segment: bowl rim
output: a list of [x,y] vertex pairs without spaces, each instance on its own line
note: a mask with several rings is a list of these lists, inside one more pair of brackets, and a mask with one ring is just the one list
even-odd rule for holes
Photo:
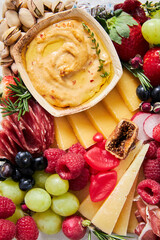
[[[73,8],[73,9],[62,12],[57,13],[50,17],[41,21],[33,26],[32,28],[27,31],[23,37],[21,37],[15,45],[13,51],[14,58],[19,72],[24,83],[32,95],[40,105],[52,115],[56,117],[59,117],[76,113],[81,112],[88,109],[92,107],[102,100],[115,86],[119,80],[123,73],[121,63],[119,59],[118,55],[112,42],[109,36],[103,28],[96,19],[95,19],[88,13],[84,10],[79,8]],[[103,44],[108,46],[106,47],[109,54],[111,58],[113,67],[114,73],[110,82],[102,92],[98,96],[94,96],[82,104],[75,107],[62,108],[58,108],[52,105],[44,99],[44,97],[40,95],[34,87],[28,75],[23,63],[23,58],[22,54],[25,48],[33,39],[38,33],[50,25],[64,20],[71,19],[76,19],[77,18],[89,24],[93,28],[95,32],[100,38]]]

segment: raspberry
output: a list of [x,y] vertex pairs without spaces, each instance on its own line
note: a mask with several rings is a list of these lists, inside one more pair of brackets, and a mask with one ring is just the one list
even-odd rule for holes
[[79,143],[75,143],[77,144],[73,144],[69,149],[68,152],[71,153],[69,152],[73,153],[80,154],[83,156],[86,152],[85,148]]
[[0,219],[0,240],[11,240],[15,237],[16,231],[16,227],[14,223],[8,220],[4,219]]
[[146,20],[147,22],[148,18],[145,13],[144,9],[139,6],[140,7],[137,7],[134,11],[130,13],[134,19],[135,18],[140,24],[143,24]]
[[12,200],[6,197],[0,196],[0,218],[7,219],[5,218],[11,217],[14,213],[16,209],[16,205],[14,204]]
[[160,141],[160,124],[159,124],[153,128],[153,136],[154,140],[158,141],[159,143]]
[[119,4],[114,5],[114,11],[119,10],[117,9],[122,9],[123,7],[123,3],[119,3]]
[[155,180],[155,181],[160,182],[160,158],[156,158],[158,159],[146,159],[143,164],[143,169],[145,177],[145,178]]
[[157,158],[160,158],[160,146],[157,150]]
[[85,167],[82,171],[82,172],[78,177],[74,179],[69,181],[69,186],[70,190],[77,191],[78,191],[84,188],[87,184],[89,180],[90,176],[89,170],[86,168]]
[[142,4],[137,0],[125,0],[123,4],[123,8],[122,8],[125,12],[130,13],[133,11],[135,11],[137,7],[138,7]]
[[50,148],[44,151],[44,156],[47,160],[48,161],[48,165],[46,169],[45,168],[45,172],[49,173],[53,173],[51,174],[55,173],[55,169],[57,160],[63,155],[66,153],[66,152],[60,149],[56,148]]
[[85,162],[83,156],[79,154],[69,152],[62,156],[57,160],[56,171],[62,179],[70,180],[73,179],[77,178],[81,173],[84,167]]
[[153,205],[158,204],[160,200],[160,184],[153,180],[149,179],[146,179],[142,181],[138,184],[137,191],[138,193],[146,203]]
[[149,148],[147,152],[145,157],[148,159],[151,159],[156,158],[157,149],[157,145],[155,141],[151,141],[149,144]]
[[17,221],[16,228],[16,236],[17,240],[34,240],[38,239],[39,231],[35,222],[33,218],[29,216],[26,216],[21,218]]

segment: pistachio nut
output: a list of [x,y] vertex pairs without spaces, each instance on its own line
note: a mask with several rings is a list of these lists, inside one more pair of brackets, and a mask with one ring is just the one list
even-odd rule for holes
[[3,65],[2,70],[2,75],[5,76],[11,76],[12,74],[12,72],[10,68],[8,67],[4,67]]
[[10,53],[9,50],[8,46],[5,46],[5,47],[1,53],[1,58],[3,59],[8,57]]
[[7,22],[7,21],[8,20],[4,19],[0,21],[0,41],[2,41],[2,36],[6,30],[7,31],[9,28]]
[[64,3],[62,1],[58,0],[54,0],[54,2],[52,4],[52,12],[55,13],[60,12],[64,10]]
[[24,31],[25,33],[30,29],[28,28],[23,25],[22,26],[23,33]]
[[2,5],[2,18],[5,18],[5,14],[8,9],[5,3]]
[[12,65],[13,61],[13,59],[9,56],[6,58],[1,58],[0,61],[0,65],[3,67],[8,67]]
[[27,0],[17,0],[16,3],[16,5],[17,9],[24,8],[28,8],[27,4]]
[[2,51],[3,51],[5,47],[3,42],[1,40],[0,42],[0,56],[1,58]]
[[37,22],[38,23],[45,19],[46,19],[54,15],[52,12],[48,12],[44,13],[44,16],[38,19]]
[[22,24],[23,25],[27,28],[31,28],[36,22],[36,19],[31,13],[28,9],[24,8],[20,8],[19,13],[19,18]]
[[16,27],[13,27],[9,28],[7,31],[6,30],[2,36],[2,39],[5,45],[9,46],[13,44],[18,40],[21,35],[21,30],[20,32],[19,28]]
[[18,70],[17,66],[15,62],[13,62],[12,66],[11,64],[11,69],[14,74],[17,75],[18,74]]
[[14,44],[10,46],[10,56],[14,59],[13,49],[15,45],[16,44]]
[[43,1],[41,0],[27,0],[27,2],[28,8],[33,15],[37,18],[42,17],[44,14],[44,8]]
[[52,8],[52,1],[48,0],[43,0],[43,3],[45,7],[51,10]]
[[6,11],[5,15],[7,22],[7,23],[9,26],[10,27],[17,26],[15,27],[20,27],[21,25],[21,23],[19,19],[18,14],[16,11],[12,10],[7,10],[9,11]]
[[64,2],[64,6],[65,10],[67,10],[72,9],[76,1],[77,0],[67,0]]
[[5,4],[7,8],[8,9],[12,10],[16,10],[16,0],[5,0]]

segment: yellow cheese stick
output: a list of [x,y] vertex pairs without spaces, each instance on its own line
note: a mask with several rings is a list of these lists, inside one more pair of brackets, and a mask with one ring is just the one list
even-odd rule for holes
[[133,201],[135,191],[137,182],[137,176],[135,180],[135,181],[132,187],[125,203],[118,219],[114,228],[113,232],[119,235],[127,235],[127,230],[129,222],[130,215]]
[[91,123],[84,112],[81,112],[79,113],[67,116],[68,119],[72,127],[77,138],[82,145],[86,148],[87,148],[94,144],[93,137],[97,132],[97,131]]
[[128,169],[118,183],[115,188],[107,199],[100,208],[94,217],[93,216],[92,222],[95,226],[99,228],[103,231],[109,234],[111,234],[117,221],[121,211],[123,207],[127,197],[132,187],[139,170],[143,161],[149,146],[147,143],[146,145],[144,145],[139,153]]
[[62,117],[58,118],[55,117],[54,119],[55,127],[55,135],[58,147],[61,149],[65,150],[72,146],[74,144],[78,142],[78,141],[66,117]]
[[114,119],[105,108],[102,103],[98,103],[93,107],[87,110],[86,113],[88,116],[90,120],[94,126],[97,130],[98,132],[102,133],[105,138],[107,138],[112,132],[115,128],[117,124],[117,123]]
[[[79,211],[83,216],[91,220],[99,209],[103,203],[105,201],[96,202],[92,202],[90,198],[90,196],[89,194],[81,204],[80,203]],[[139,141],[137,144],[135,149],[131,151],[125,160],[121,160],[119,166],[114,169],[117,171],[117,180],[119,181],[120,179],[123,175],[135,157],[136,155],[140,150],[142,146],[143,141]]]
[[118,121],[122,120],[123,118],[130,119],[131,119],[132,115],[133,115],[129,110],[125,104],[122,98],[116,88],[114,88],[102,101],[104,105],[105,105],[107,109],[114,118]]

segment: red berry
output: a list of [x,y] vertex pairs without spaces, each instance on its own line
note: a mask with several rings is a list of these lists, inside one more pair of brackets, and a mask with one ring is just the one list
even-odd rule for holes
[[104,139],[103,135],[101,133],[97,133],[93,136],[93,140],[96,142],[102,142]]
[[158,159],[146,159],[143,164],[143,167],[145,178],[154,180],[158,182],[160,182],[160,158],[156,158]]
[[59,158],[57,161],[56,167],[56,171],[62,179],[70,180],[73,179],[77,178],[81,173],[84,167],[85,161],[81,154],[78,154],[69,152]]
[[17,221],[16,228],[16,236],[17,240],[34,240],[38,239],[39,231],[35,222],[33,218],[29,216],[26,216],[21,218]]
[[123,4],[123,10],[128,13],[130,13],[136,10],[137,8],[138,7],[142,4],[137,0],[125,0]]
[[130,13],[134,19],[135,18],[140,24],[143,24],[146,20],[147,22],[148,18],[145,13],[144,9],[140,7],[137,7],[135,10]]
[[160,142],[160,124],[159,124],[153,128],[153,139],[157,141],[158,142]]
[[140,107],[141,111],[148,113],[152,111],[153,109],[153,108],[150,102],[143,102]]
[[160,146],[157,150],[157,158],[159,158],[160,160]]
[[114,5],[114,11],[119,10],[117,9],[122,9],[123,7],[123,3],[119,3],[119,4]]
[[0,219],[0,240],[11,240],[15,237],[16,231],[16,227],[14,223],[8,220],[4,219]]
[[16,209],[16,205],[14,204],[12,200],[6,197],[0,196],[0,218],[6,219],[7,218],[13,215]]
[[66,152],[60,149],[56,148],[50,148],[44,151],[44,156],[47,160],[48,161],[48,165],[46,169],[45,168],[45,172],[49,173],[53,173],[51,174],[55,173],[55,169],[57,161],[62,155],[66,154]]
[[153,180],[149,179],[146,179],[142,181],[138,184],[137,191],[138,193],[146,203],[153,205],[158,204],[160,200],[160,184]]
[[73,144],[69,149],[68,152],[76,153],[77,154],[81,154],[83,157],[86,152],[85,148],[79,143],[75,143],[77,144]]
[[154,47],[156,48],[151,48],[145,55],[143,61],[143,67],[144,73],[150,80],[152,85],[154,86],[158,86],[160,83],[160,77],[159,79],[160,71],[160,47]]
[[82,224],[83,218],[79,216],[74,215],[72,216],[66,217],[63,222],[62,225],[62,230],[65,236],[70,239],[73,240],[79,240],[83,238],[86,233],[86,227],[83,227]]
[[75,191],[79,191],[83,189],[87,184],[89,180],[90,176],[90,173],[88,169],[86,168],[85,167],[82,171],[82,173],[76,178],[69,181],[69,189]]
[[154,141],[150,141],[149,143],[149,147],[145,157],[148,159],[153,159],[157,157],[157,143]]

